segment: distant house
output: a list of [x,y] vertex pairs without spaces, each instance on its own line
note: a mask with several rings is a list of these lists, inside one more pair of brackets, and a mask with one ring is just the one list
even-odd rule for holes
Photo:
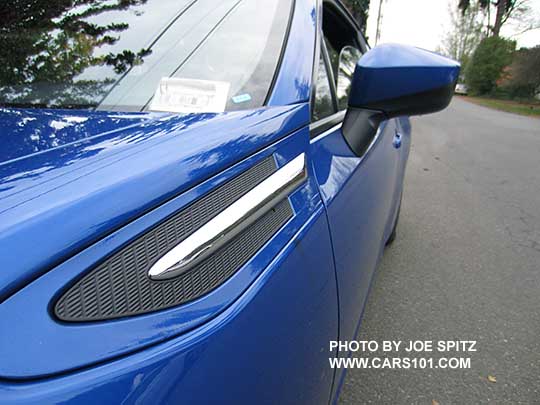
[[512,65],[509,65],[504,68],[499,78],[496,82],[497,87],[503,87],[508,86],[511,82],[513,76],[512,73],[513,70]]

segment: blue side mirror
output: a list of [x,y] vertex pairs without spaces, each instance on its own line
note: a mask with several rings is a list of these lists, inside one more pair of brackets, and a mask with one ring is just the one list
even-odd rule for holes
[[349,98],[349,106],[343,126],[344,135],[352,149],[359,156],[363,154],[371,142],[381,121],[386,119],[400,116],[426,114],[442,110],[450,103],[459,74],[460,66],[458,62],[428,51],[409,46],[393,44],[385,44],[376,47],[362,56],[356,65]]
[[449,103],[454,92],[454,88],[459,75],[460,64],[452,60],[428,51],[409,46],[392,44],[385,44],[376,47],[363,55],[358,62],[355,70],[349,102],[350,106],[356,108],[364,108],[383,111],[389,118],[401,115],[414,115],[434,112],[444,109]]

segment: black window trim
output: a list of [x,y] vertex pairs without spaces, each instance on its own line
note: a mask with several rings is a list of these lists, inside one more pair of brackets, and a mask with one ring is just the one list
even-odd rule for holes
[[366,53],[370,48],[370,47],[365,37],[362,32],[361,28],[358,22],[354,18],[347,8],[343,4],[341,1],[335,0],[324,0],[324,3],[328,4],[335,9],[333,10],[337,12],[343,19],[355,30],[356,34],[356,38],[362,54]]
[[[345,110],[339,112],[336,91],[336,87],[325,42],[321,39],[320,44],[320,55],[315,68],[314,69],[317,73],[317,79],[318,77],[318,72],[321,58],[323,60],[327,75],[326,75],[329,82],[330,94],[332,101],[332,107],[334,112],[330,115],[322,118],[316,121],[311,122],[309,127],[310,131],[310,137],[313,138],[330,128],[342,122],[344,116]],[[312,88],[312,97],[310,101],[310,121],[312,117],[311,115],[314,107],[316,90],[317,84],[317,80],[314,80]]]
[[316,85],[318,77],[318,71],[320,59],[320,48],[322,24],[322,3],[320,0],[316,0],[316,4],[317,16],[315,37],[314,52],[314,57],[312,63],[312,83],[309,103],[310,111],[310,121],[311,123],[312,113],[313,107],[316,94]]
[[346,109],[340,111],[336,91],[336,83],[331,66],[322,28],[323,6],[328,5],[354,29],[360,50],[363,54],[369,50],[369,46],[363,35],[359,26],[346,8],[340,1],[332,0],[319,0],[317,3],[318,17],[317,21],[315,47],[315,55],[313,63],[312,89],[310,100],[310,112],[313,108],[315,100],[316,87],[320,57],[323,57],[330,83],[333,104],[335,113],[331,115],[310,123],[309,127],[310,131],[310,138],[312,139],[324,132],[342,123],[346,113]]
[[295,14],[296,8],[296,0],[291,0],[291,9],[289,15],[289,19],[284,37],[279,57],[270,85],[263,103],[263,106],[266,107],[270,101],[274,93],[276,83],[279,76],[289,40],[292,25]]
[[337,97],[336,79],[334,76],[333,70],[331,64],[330,58],[326,43],[323,39],[325,37],[321,37],[321,46],[322,56],[327,73],[328,78],[329,80],[330,90],[332,98],[332,103],[334,110],[334,114],[339,111],[339,107]]

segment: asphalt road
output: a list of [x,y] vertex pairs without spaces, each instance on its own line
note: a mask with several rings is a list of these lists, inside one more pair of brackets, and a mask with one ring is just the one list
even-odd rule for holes
[[[413,141],[405,182],[405,190],[397,239],[385,252],[373,282],[358,340],[476,340],[477,353],[422,353],[408,357],[471,357],[471,369],[391,369],[349,370],[340,398],[340,403],[414,403],[427,404],[540,403],[540,120],[492,110],[455,98],[448,109],[438,114],[413,119]],[[358,351],[356,357],[384,356],[381,352],[366,356]],[[495,377],[496,382],[489,382],[488,376]]]

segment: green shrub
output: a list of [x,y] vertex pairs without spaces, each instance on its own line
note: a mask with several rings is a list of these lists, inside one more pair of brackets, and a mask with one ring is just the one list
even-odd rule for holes
[[510,67],[510,76],[506,82],[502,86],[510,95],[512,98],[533,99],[540,91],[540,45],[532,48],[522,48],[514,54],[512,65]]
[[512,61],[512,57],[516,47],[516,42],[499,37],[489,37],[482,40],[474,52],[470,60],[467,64],[466,77],[466,81],[470,93],[478,95],[490,94],[494,92],[496,88],[498,80],[502,77],[505,67],[509,65]]

